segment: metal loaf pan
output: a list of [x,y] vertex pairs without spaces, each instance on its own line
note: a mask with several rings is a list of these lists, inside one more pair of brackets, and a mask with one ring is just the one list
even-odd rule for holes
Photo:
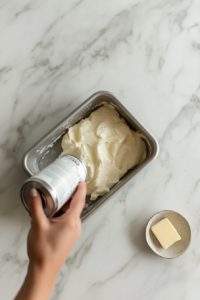
[[144,168],[157,157],[159,151],[158,142],[150,132],[135,118],[130,113],[117,99],[111,92],[101,91],[94,94],[83,103],[42,138],[25,154],[23,161],[24,171],[31,176],[36,174],[45,167],[57,158],[60,154],[62,152],[61,143],[62,138],[69,128],[80,121],[80,120],[89,116],[91,112],[106,102],[114,106],[119,113],[126,121],[132,129],[140,133],[147,146],[147,157],[144,162],[128,171],[121,179],[109,192],[102,196],[99,196],[97,200],[93,201],[89,200],[89,196],[86,197],[86,204],[81,215],[82,222],[86,220],[117,192],[123,186],[140,171]]

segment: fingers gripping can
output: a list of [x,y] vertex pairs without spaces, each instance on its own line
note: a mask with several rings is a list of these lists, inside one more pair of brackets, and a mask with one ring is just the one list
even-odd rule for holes
[[85,166],[81,160],[77,157],[73,155],[68,154],[60,157],[37,174],[33,176],[26,180],[21,189],[21,198],[24,205],[27,210],[30,211],[29,198],[29,193],[32,188],[37,189],[40,194],[42,199],[43,207],[45,213],[47,217],[52,217],[73,195],[80,181],[86,181],[87,177],[87,170]]

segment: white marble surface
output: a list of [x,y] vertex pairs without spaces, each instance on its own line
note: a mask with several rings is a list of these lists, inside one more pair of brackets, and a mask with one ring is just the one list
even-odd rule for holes
[[[89,96],[99,90],[108,90],[114,93],[121,101],[158,139],[160,146],[160,154],[157,160],[133,180],[107,204],[82,226],[82,235],[58,276],[56,286],[51,299],[92,300],[156,300],[160,299],[191,300],[199,299],[200,265],[200,166],[200,28],[200,0],[143,0],[104,0],[100,1],[84,0],[34,0],[0,0],[0,141],[0,283],[1,299],[12,299],[21,285],[27,269],[26,239],[30,224],[29,216],[20,202],[19,190],[26,177],[22,169],[22,156],[27,149]],[[145,225],[150,216],[161,209],[173,209],[183,214],[188,220],[192,229],[192,242],[188,251],[181,257],[174,260],[167,260],[159,258],[148,249],[144,236]]]

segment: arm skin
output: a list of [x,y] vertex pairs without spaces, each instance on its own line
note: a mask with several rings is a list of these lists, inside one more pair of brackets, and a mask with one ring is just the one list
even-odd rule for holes
[[29,195],[30,199],[31,215],[32,219],[31,226],[28,236],[27,247],[29,259],[29,264],[27,274],[23,284],[15,299],[16,300],[45,300],[49,299],[50,295],[53,290],[55,281],[60,269],[64,263],[67,257],[81,234],[81,222],[80,215],[85,204],[86,186],[84,182],[80,182],[76,192],[70,203],[64,206],[62,210],[63,214],[61,216],[50,219],[47,218],[44,213],[40,196],[36,189],[32,189]]

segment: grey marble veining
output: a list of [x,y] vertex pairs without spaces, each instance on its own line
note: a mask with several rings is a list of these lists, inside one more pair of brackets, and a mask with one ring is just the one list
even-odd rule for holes
[[[4,300],[13,298],[23,281],[27,268],[26,239],[30,224],[29,216],[20,202],[19,190],[26,177],[22,169],[22,159],[24,152],[49,130],[98,89],[112,91],[121,101],[159,140],[160,154],[156,161],[124,187],[117,195],[82,226],[82,235],[60,272],[51,299],[94,300],[146,300],[157,299],[195,300],[199,299],[200,261],[199,247],[200,243],[200,182],[199,169],[200,153],[199,148],[200,120],[200,4],[198,0],[169,1],[165,0],[139,1],[132,0],[95,2],[91,0],[63,1],[20,0],[14,1],[0,0],[0,133],[0,284],[1,296]],[[182,257],[169,261],[156,257],[147,247],[144,234],[146,223],[153,214],[161,209],[173,209],[184,215],[191,225],[192,231],[192,242],[188,251]]]

